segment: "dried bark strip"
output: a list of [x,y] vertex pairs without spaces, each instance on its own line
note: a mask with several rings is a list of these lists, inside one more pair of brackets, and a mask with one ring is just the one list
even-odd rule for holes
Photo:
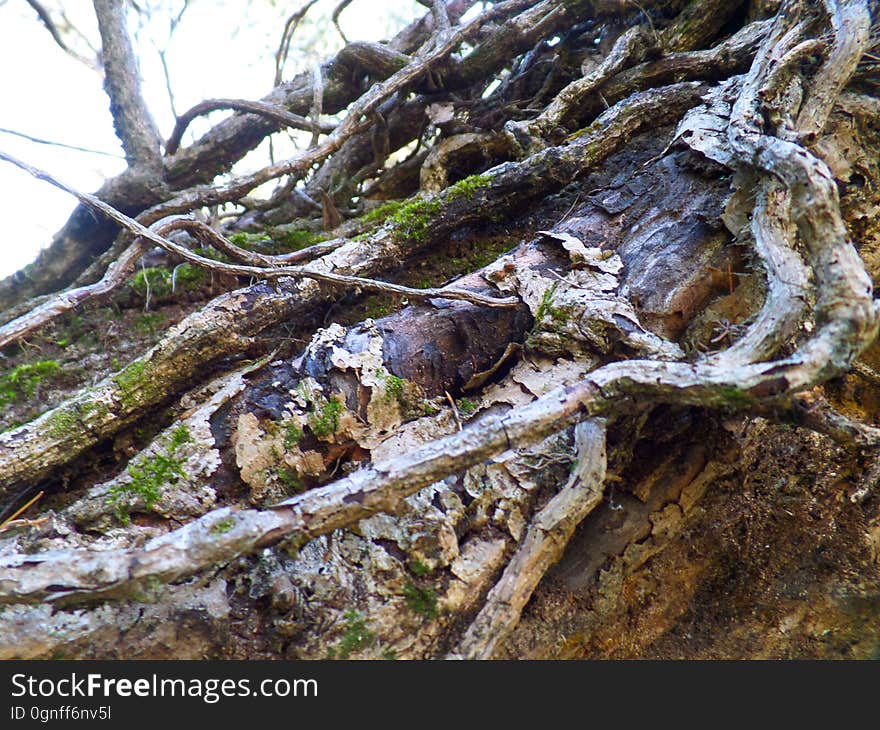
[[558,561],[576,528],[603,499],[603,485],[606,470],[605,429],[601,419],[581,421],[575,428],[575,443],[577,451],[577,469],[568,482],[531,521],[528,531],[496,584],[489,593],[483,607],[464,635],[457,650],[447,658],[477,659],[491,659],[497,646],[513,629],[519,621],[520,614],[549,567]]

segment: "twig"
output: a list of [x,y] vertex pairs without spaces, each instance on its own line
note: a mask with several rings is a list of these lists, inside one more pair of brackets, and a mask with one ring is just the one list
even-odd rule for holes
[[17,518],[25,512],[34,504],[43,497],[44,491],[41,490],[32,498],[1,523],[0,524],[0,530],[2,530]]
[[0,128],[0,133],[10,134],[40,144],[49,145],[86,153],[100,155],[120,159],[125,159],[122,155],[102,151],[63,143],[36,137],[10,129]]
[[320,65],[316,62],[313,66],[312,73],[312,107],[310,113],[310,117],[312,128],[312,137],[309,147],[316,147],[320,139],[321,129],[319,125],[323,107],[324,84]]
[[318,0],[309,0],[304,6],[288,17],[285,23],[280,43],[275,56],[275,72],[273,85],[277,86],[281,83],[283,74],[283,68],[285,64],[289,53],[290,45],[294,34],[301,21],[303,20],[308,11]]
[[329,122],[322,122],[314,118],[310,120],[297,114],[291,113],[281,107],[261,101],[256,101],[222,98],[202,101],[177,118],[176,123],[171,135],[165,145],[166,155],[172,155],[178,150],[184,131],[196,117],[215,111],[229,109],[256,114],[272,119],[285,127],[323,133],[332,132],[336,125]]
[[[278,267],[228,264],[204,257],[194,253],[187,248],[171,241],[124,214],[92,195],[80,192],[60,181],[49,173],[33,167],[1,151],[0,158],[10,162],[38,179],[45,181],[69,193],[88,206],[99,211],[126,229],[197,266],[226,274],[262,278],[279,278],[286,277],[294,279],[309,278],[336,285],[402,295],[419,300],[438,298],[459,300],[490,307],[512,307],[520,304],[517,297],[498,298],[458,289],[418,289],[376,280],[300,267],[282,266]],[[230,241],[225,243],[229,246],[233,246]]]
[[39,18],[50,34],[57,45],[66,53],[93,71],[100,71],[100,66],[93,61],[81,55],[69,47],[62,37],[48,10],[37,0],[25,0],[37,14]]
[[339,18],[342,12],[351,4],[353,0],[341,0],[334,9],[331,16],[331,20],[344,43],[348,43],[348,40],[341,28],[339,21]]

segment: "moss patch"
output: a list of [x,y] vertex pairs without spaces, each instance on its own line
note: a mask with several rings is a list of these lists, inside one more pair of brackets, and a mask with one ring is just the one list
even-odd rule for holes
[[132,499],[140,501],[145,509],[150,510],[160,499],[163,487],[176,481],[185,475],[182,461],[174,455],[179,447],[192,440],[191,434],[186,426],[182,424],[171,433],[164,451],[141,459],[136,463],[129,464],[128,471],[131,481],[112,486],[108,492],[107,504],[113,508],[118,519],[125,526],[130,522],[129,511]]
[[361,217],[361,221],[368,224],[379,224],[383,222],[398,211],[405,204],[404,201],[392,200],[384,203],[368,211]]
[[432,587],[424,588],[420,587],[410,580],[404,585],[403,593],[406,605],[411,610],[428,618],[435,618],[437,614],[437,599],[436,592]]
[[348,659],[351,654],[371,647],[376,643],[376,636],[369,628],[364,617],[353,609],[349,609],[343,616],[346,626],[342,637],[338,644],[328,652],[328,658]]
[[467,200],[471,200],[477,191],[488,186],[493,179],[491,175],[481,174],[477,174],[465,178],[447,188],[446,195],[446,201],[451,202],[461,199]]
[[393,225],[396,233],[401,236],[417,242],[422,242],[426,239],[432,219],[442,210],[443,204],[439,199],[426,200],[421,198],[412,201],[402,206],[394,213],[388,217],[388,221]]
[[309,415],[308,422],[311,432],[318,438],[325,438],[335,433],[339,427],[339,417],[343,409],[343,404],[334,397],[328,400],[323,404],[312,403],[312,411]]
[[36,362],[18,365],[9,372],[0,377],[0,408],[19,399],[29,400],[34,397],[37,388],[40,382],[47,378],[51,378],[59,373],[61,369],[57,361],[53,360],[45,360]]

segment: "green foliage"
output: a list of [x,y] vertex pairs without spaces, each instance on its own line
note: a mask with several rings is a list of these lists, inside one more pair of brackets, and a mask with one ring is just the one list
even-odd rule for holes
[[175,290],[189,290],[201,285],[206,280],[206,271],[202,268],[185,262],[175,267],[172,273],[173,286]]
[[76,415],[62,406],[50,415],[47,421],[47,431],[50,437],[58,439],[65,438],[77,427],[79,420]]
[[61,368],[56,360],[45,360],[36,362],[18,365],[0,378],[0,408],[17,400],[28,400],[34,397],[37,387],[41,381],[60,372]]
[[135,401],[137,392],[144,380],[144,376],[146,369],[146,363],[142,360],[135,360],[118,373],[113,378],[114,382],[120,390],[120,398],[125,405],[136,405]]
[[331,398],[322,405],[312,404],[313,409],[309,416],[309,427],[313,434],[318,438],[324,438],[333,434],[338,430],[339,424],[339,417],[343,409],[343,404],[335,398]]
[[227,533],[234,527],[235,521],[234,517],[230,516],[220,520],[211,527],[211,534],[220,535]]
[[303,436],[303,430],[294,420],[286,423],[283,427],[284,436],[283,437],[283,444],[285,449],[289,450],[296,446]]
[[171,272],[163,268],[155,267],[150,267],[139,270],[132,278],[130,285],[141,296],[146,297],[148,292],[153,296],[159,297],[169,295],[172,290],[172,277]]
[[437,602],[436,591],[432,588],[421,588],[412,581],[408,581],[403,590],[404,599],[408,608],[414,612],[423,615],[428,618],[434,618],[437,614]]
[[168,297],[175,293],[196,288],[204,282],[206,277],[205,271],[201,268],[185,262],[175,267],[173,271],[158,267],[152,267],[141,269],[131,279],[130,286],[141,296],[146,298],[148,294],[152,297],[161,298]]
[[368,648],[376,643],[375,634],[369,630],[365,618],[355,610],[350,609],[344,613],[346,627],[342,637],[336,648],[330,651],[331,658],[348,659],[352,653]]
[[473,414],[477,410],[477,405],[471,400],[467,398],[462,398],[458,400],[456,405],[460,415],[467,417]]
[[553,297],[558,286],[558,282],[555,282],[549,289],[545,290],[535,316],[535,323],[539,322],[551,307]]
[[384,399],[389,402],[396,401],[402,401],[404,392],[404,379],[394,375],[389,375],[384,379],[385,389],[385,394]]
[[421,197],[401,206],[397,211],[390,215],[388,219],[394,226],[397,233],[405,238],[409,238],[417,242],[421,242],[425,240],[433,217],[439,213],[444,205],[439,199],[426,200]]
[[378,224],[383,222],[390,216],[395,213],[404,205],[404,201],[394,200],[390,200],[366,212],[361,219],[364,223],[373,224]]
[[418,577],[424,577],[430,573],[431,569],[425,563],[418,559],[413,559],[409,565],[409,569],[412,574]]
[[460,199],[471,200],[477,190],[488,186],[493,179],[491,175],[481,174],[472,175],[459,181],[448,188],[446,192],[446,200],[450,202]]
[[287,251],[296,251],[316,244],[326,240],[327,238],[324,234],[303,229],[296,229],[287,231],[277,230],[273,231],[273,235],[276,241]]
[[130,522],[128,501],[132,498],[140,499],[145,509],[152,509],[161,496],[162,487],[174,482],[185,474],[181,461],[174,456],[177,449],[192,438],[187,427],[182,424],[171,433],[164,453],[157,453],[129,465],[128,472],[131,482],[113,485],[108,492],[107,502],[114,510],[117,517],[124,526]]

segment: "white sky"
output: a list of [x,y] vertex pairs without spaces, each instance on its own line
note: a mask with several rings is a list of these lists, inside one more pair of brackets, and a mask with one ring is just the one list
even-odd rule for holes
[[[0,0],[0,126],[36,137],[120,155],[114,158],[41,145],[0,132],[0,149],[49,172],[84,192],[95,192],[103,181],[124,169],[121,146],[115,136],[101,76],[68,56],[58,47],[24,0]],[[276,2],[274,11],[269,0],[192,0],[169,46],[168,57],[177,110],[181,113],[204,98],[221,97],[259,99],[269,91],[274,74],[273,53],[280,38],[285,16],[301,6],[302,2]],[[0,278],[27,265],[63,224],[75,206],[74,198],[0,160]],[[426,11],[412,0],[356,0],[343,12],[340,22],[349,39],[382,39],[399,27],[400,19],[411,19]],[[165,139],[170,134],[174,122],[157,53],[152,48],[150,37],[161,43],[167,35],[167,20],[159,17],[138,36],[145,97]],[[98,36],[90,0],[67,0],[62,4],[69,17],[92,38]],[[292,52],[284,78],[310,67],[314,59]],[[308,14],[327,17],[339,0],[321,0]],[[190,131],[200,133],[224,116],[222,112],[194,122]],[[341,42],[333,27],[325,34],[333,46],[320,53],[323,58]],[[248,159],[251,167],[269,162],[265,149]],[[303,27],[293,41],[308,36],[309,30]]]

